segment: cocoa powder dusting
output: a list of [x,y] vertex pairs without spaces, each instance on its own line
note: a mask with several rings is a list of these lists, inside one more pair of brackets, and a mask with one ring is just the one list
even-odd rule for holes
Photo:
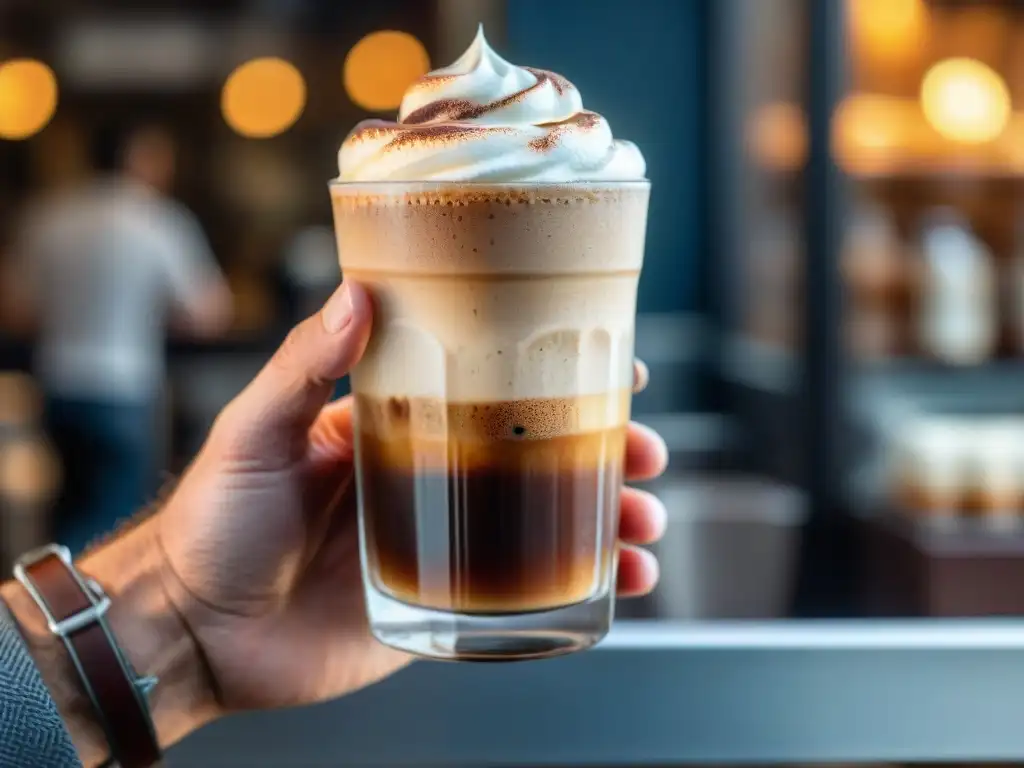
[[558,144],[561,134],[572,127],[584,131],[588,131],[599,125],[601,119],[596,113],[583,111],[561,122],[542,124],[537,127],[548,129],[546,134],[529,142],[528,147],[532,150],[539,152],[547,152]]
[[585,130],[590,130],[598,126],[601,122],[602,118],[594,112],[582,111],[572,118],[578,128]]
[[574,87],[566,78],[556,73],[545,70],[526,67],[524,68],[538,79],[538,85],[544,82],[550,82],[552,86],[559,95],[564,95],[567,90]]
[[557,145],[558,141],[558,137],[560,132],[558,128],[552,128],[544,135],[528,142],[528,148],[541,153],[547,152]]
[[418,88],[423,88],[430,89],[435,88],[458,79],[461,75],[451,74],[445,74],[441,75],[435,74],[429,74],[422,76],[416,86]]
[[487,107],[465,99],[440,99],[429,103],[415,110],[404,118],[402,125],[415,125],[443,121],[459,121],[468,120],[478,117],[486,111]]
[[400,125],[382,120],[375,120],[371,121],[366,121],[357,127],[347,141],[352,141],[357,142],[364,139],[374,139],[401,131],[402,129]]
[[[488,112],[499,110],[522,100],[532,91],[541,87],[546,83],[550,84],[560,96],[573,87],[569,81],[557,74],[544,70],[525,68],[536,77],[536,82],[531,86],[496,101],[486,104],[482,104],[465,99],[440,99],[423,106],[406,116],[402,124],[413,125],[444,121],[461,121],[474,119]],[[453,76],[441,76],[447,78]]]
[[403,130],[384,147],[385,150],[396,149],[416,144],[425,140],[456,140],[486,131],[483,127],[463,125],[447,125],[443,124],[428,126],[414,130]]

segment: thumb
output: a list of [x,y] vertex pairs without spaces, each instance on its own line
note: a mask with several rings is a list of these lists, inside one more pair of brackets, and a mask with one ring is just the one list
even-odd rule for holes
[[336,380],[344,376],[361,357],[369,338],[372,320],[372,303],[366,289],[351,280],[345,280],[316,315],[308,318],[294,328],[257,376],[224,411],[215,430],[232,445],[235,451],[259,450],[266,446],[285,451],[279,458],[286,460],[291,458],[290,450],[304,451],[308,431],[331,394]]

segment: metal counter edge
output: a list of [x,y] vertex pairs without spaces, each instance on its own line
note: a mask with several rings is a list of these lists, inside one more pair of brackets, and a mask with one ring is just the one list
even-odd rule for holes
[[951,621],[717,622],[677,623],[620,621],[605,642],[592,651],[551,661],[504,665],[417,663],[391,679],[339,701],[311,708],[231,718],[203,731],[170,752],[168,765],[279,766],[625,766],[693,764],[954,761],[998,761],[1024,758],[1024,619]]

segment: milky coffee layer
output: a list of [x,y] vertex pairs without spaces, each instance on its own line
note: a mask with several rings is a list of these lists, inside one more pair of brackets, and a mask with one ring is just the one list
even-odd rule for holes
[[[642,261],[648,187],[643,183],[598,187],[594,185],[542,185],[520,189],[421,185],[335,185],[332,190],[340,256],[344,274],[368,285],[375,297],[374,333],[364,358],[351,376],[355,392],[377,399],[398,398],[472,404],[555,399],[628,390],[631,385],[636,288]],[[607,412],[552,420],[548,435],[585,431],[621,424],[623,416],[615,398],[607,398]]]

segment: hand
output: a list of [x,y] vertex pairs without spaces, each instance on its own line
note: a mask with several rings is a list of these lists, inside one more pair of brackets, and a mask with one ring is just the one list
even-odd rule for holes
[[[299,325],[256,378],[218,417],[208,439],[179,484],[158,511],[87,554],[78,564],[82,571],[102,584],[112,600],[107,619],[137,672],[161,678],[150,702],[161,743],[166,746],[227,711],[306,704],[336,697],[383,678],[410,662],[410,657],[376,642],[368,629],[360,570],[353,475],[351,402],[347,399],[326,405],[334,384],[362,355],[371,329],[371,303],[363,288],[350,283],[338,290],[320,313]],[[61,643],[50,632],[32,600],[16,582],[6,582],[0,592],[16,619],[87,767],[100,764],[109,755],[106,740]],[[652,495],[628,488],[621,494],[620,551],[617,586],[620,597],[647,593],[659,574],[654,556],[636,546],[657,540],[665,526],[665,510]],[[632,480],[652,478],[665,469],[666,449],[658,435],[633,423],[627,434],[626,476]],[[634,389],[646,384],[646,368],[636,364]]]
[[[228,710],[296,705],[336,697],[383,678],[409,662],[410,658],[375,641],[368,630],[359,562],[351,442],[351,401],[347,398],[325,406],[335,382],[359,360],[371,331],[371,303],[364,289],[351,282],[340,289],[319,314],[301,323],[258,376],[219,417],[208,440],[160,516],[160,539],[174,582],[171,593],[206,657],[219,705]],[[654,496],[631,488],[623,492],[620,530],[623,541],[617,585],[622,596],[649,592],[658,577],[654,557],[633,545],[658,539],[665,525],[665,512]],[[626,473],[632,480],[655,476],[663,470],[667,453],[658,435],[634,424],[629,429]],[[638,383],[647,375],[638,367]]]
[[[297,327],[256,378],[219,416],[205,445],[163,505],[81,559],[77,565],[112,597],[108,621],[137,673],[161,678],[150,702],[161,743],[166,746],[229,711],[300,705],[338,696],[386,677],[411,661],[410,657],[376,642],[368,627],[359,563],[353,478],[351,402],[346,398],[326,405],[335,381],[346,373],[366,347],[372,319],[371,301],[364,290],[351,283],[339,289],[322,311]],[[51,633],[28,593],[14,581],[0,585],[0,595],[13,613],[86,767],[99,765],[109,757],[109,747],[64,647]],[[657,580],[657,562],[638,546],[655,541],[666,527],[665,509],[648,494],[627,487],[622,496],[617,585],[621,597],[647,593]],[[666,444],[650,430],[633,423],[627,435],[626,476],[634,481],[655,476],[666,467]],[[645,385],[646,368],[636,365],[634,388]]]

